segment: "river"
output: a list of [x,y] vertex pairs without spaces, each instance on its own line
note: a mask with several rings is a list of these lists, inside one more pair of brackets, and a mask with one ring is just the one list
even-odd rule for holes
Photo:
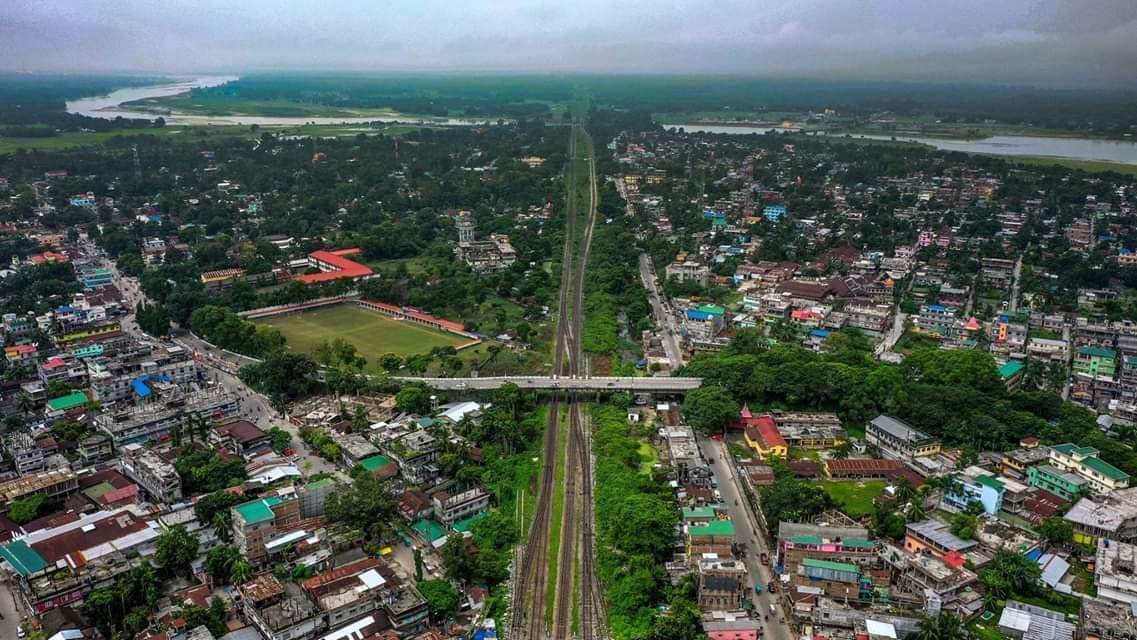
[[[1129,141],[1058,137],[997,135],[982,139],[968,140],[925,137],[895,136],[896,140],[914,142],[931,146],[941,150],[993,155],[1046,157],[1131,164],[1137,164],[1137,142]],[[664,124],[666,128],[681,127],[688,132],[747,135],[774,132],[797,132],[801,129],[784,129],[780,127],[713,125],[694,123]],[[853,138],[881,140],[892,140],[890,136],[853,134]]]
[[[161,115],[168,125],[244,125],[277,126],[360,124],[376,122],[418,124],[438,126],[471,126],[484,124],[490,119],[438,118],[394,114],[386,116],[375,115],[363,117],[318,117],[314,116],[290,117],[243,115],[206,115],[172,111]],[[117,117],[155,119],[159,114],[130,108],[123,103],[151,98],[166,97],[187,92],[195,88],[203,88],[216,86],[237,80],[238,76],[206,76],[177,80],[171,83],[119,89],[107,95],[83,98],[66,102],[67,112],[97,118],[113,119]]]

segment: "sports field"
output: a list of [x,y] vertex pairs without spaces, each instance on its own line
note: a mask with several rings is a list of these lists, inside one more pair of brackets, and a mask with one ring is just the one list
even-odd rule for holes
[[266,318],[258,321],[275,327],[284,335],[292,349],[307,353],[324,340],[339,337],[355,345],[359,352],[373,365],[381,355],[388,353],[404,356],[429,352],[432,348],[451,345],[457,346],[470,341],[458,336],[441,332],[407,321],[394,320],[378,313],[361,309],[353,304],[337,304],[312,310]]

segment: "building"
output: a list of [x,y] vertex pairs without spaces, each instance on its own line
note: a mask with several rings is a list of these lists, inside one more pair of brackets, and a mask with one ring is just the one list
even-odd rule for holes
[[907,524],[904,545],[906,551],[916,554],[926,551],[939,558],[943,559],[950,556],[956,557],[964,552],[977,546],[978,542],[971,540],[964,540],[951,533],[949,525],[936,520],[926,520]]
[[678,282],[686,282],[690,281],[705,287],[709,284],[710,278],[710,269],[705,265],[698,262],[686,262],[674,262],[668,265],[665,269],[665,275],[667,279],[673,278]]
[[382,560],[374,558],[364,558],[335,568],[303,581],[302,587],[323,617],[322,626],[327,629],[337,629],[348,623],[379,610],[393,584],[398,582],[393,573]]
[[181,480],[173,465],[165,460],[153,451],[145,448],[139,444],[135,443],[122,446],[119,465],[124,475],[137,483],[155,502],[171,504],[179,501],[183,498]]
[[784,204],[769,204],[764,207],[762,216],[768,221],[774,223],[780,222],[786,214],[786,208]]
[[345,257],[360,254],[361,250],[356,248],[331,251],[322,250],[313,252],[308,255],[308,264],[310,269],[316,269],[319,273],[298,275],[295,279],[306,284],[319,283],[342,279],[349,279],[355,281],[371,277],[374,273],[370,268]]
[[85,289],[98,289],[113,284],[113,274],[108,268],[102,267],[86,267],[80,270],[79,278]]
[[962,558],[950,557],[951,562],[928,553],[913,553],[889,544],[882,544],[879,551],[879,559],[891,567],[890,593],[917,599],[922,603],[925,611],[938,611],[960,600],[965,591],[977,582],[976,574],[962,566]]
[[239,551],[253,564],[260,564],[267,559],[266,542],[281,532],[293,530],[301,521],[299,503],[293,494],[280,495],[276,494],[250,501],[231,508],[232,518],[233,540]]
[[904,477],[914,486],[918,486],[924,483],[924,479],[902,461],[894,459],[872,458],[854,458],[842,459],[830,458],[825,460],[825,472],[828,477],[834,479],[883,479],[894,481]]
[[716,519],[704,524],[692,524],[687,526],[687,552],[689,558],[695,558],[705,554],[715,554],[720,557],[731,557],[735,540],[735,528],[733,522],[728,519]]
[[216,425],[210,433],[210,441],[214,446],[223,448],[235,455],[247,458],[260,449],[271,448],[271,436],[254,424],[246,420],[240,419]]
[[848,305],[843,310],[847,317],[846,324],[850,327],[856,328],[871,336],[882,336],[892,324],[893,318],[891,305],[881,304],[872,306]]
[[42,493],[48,498],[54,498],[66,496],[76,491],[78,487],[77,475],[70,469],[66,468],[39,473],[34,475],[19,477],[0,483],[0,506],[6,507],[16,500],[35,494]]
[[87,465],[92,465],[110,459],[113,454],[113,449],[110,438],[103,434],[93,434],[82,439],[78,444],[78,452],[82,464]]
[[396,477],[399,472],[399,466],[384,455],[376,455],[360,460],[358,464],[360,467],[376,476],[379,480],[387,480]]
[[1026,477],[1027,469],[1032,466],[1045,463],[1049,460],[1050,451],[1049,447],[1035,445],[1031,447],[1023,447],[1005,452],[1001,455],[1000,467],[1003,474],[1016,478],[1021,479]]
[[1133,544],[1102,538],[1098,540],[1094,569],[1095,583],[1099,597],[1131,605],[1137,604],[1137,547]]
[[185,429],[189,427],[193,416],[206,421],[215,421],[234,416],[238,410],[239,402],[236,394],[220,388],[185,394],[176,393],[164,401],[160,399],[151,403],[138,406],[116,407],[111,411],[99,414],[95,419],[95,425],[110,436],[116,446],[145,441],[157,441],[175,429]]
[[748,572],[744,564],[740,561],[715,558],[702,558],[698,562],[699,577],[698,606],[703,611],[727,611],[739,609],[748,599],[748,592],[751,587],[748,578]]
[[1128,488],[1116,491],[1104,496],[1092,498],[1084,497],[1079,500],[1066,512],[1064,519],[1074,527],[1074,542],[1093,546],[1101,538],[1133,544],[1137,544],[1137,488]]
[[1086,373],[1093,376],[1103,376],[1111,378],[1116,374],[1118,362],[1118,355],[1115,350],[1096,346],[1082,346],[1075,351],[1073,366],[1075,372]]
[[421,487],[432,487],[442,471],[437,463],[440,452],[440,447],[436,439],[424,430],[419,429],[388,442],[386,448],[388,455],[394,460],[403,476],[412,483]]
[[53,382],[60,382],[74,388],[82,388],[88,385],[88,374],[86,364],[74,355],[66,353],[52,356],[40,363],[36,369],[37,376],[44,385],[49,385]]
[[999,367],[998,372],[1001,379],[1009,391],[1013,392],[1018,390],[1025,375],[1026,366],[1022,361],[1011,360]]
[[1014,275],[1015,262],[1011,260],[995,258],[982,258],[981,265],[981,273],[984,283],[996,288],[1005,289],[1009,288],[1012,283]]
[[744,406],[740,413],[740,421],[744,430],[744,437],[747,444],[762,458],[772,457],[785,458],[788,453],[788,446],[778,429],[773,417],[769,415],[753,416],[748,407]]
[[916,322],[917,326],[922,330],[942,335],[949,338],[955,335],[957,328],[956,308],[950,306],[934,304],[921,305]]
[[0,557],[8,571],[16,575],[18,588],[12,590],[13,597],[20,597],[29,609],[39,615],[56,608],[78,602],[92,590],[109,587],[117,576],[136,566],[139,558],[145,558],[153,554],[155,541],[160,534],[160,528],[126,508],[113,511],[96,511],[86,515],[61,518],[61,522],[28,533],[0,547]]
[[43,449],[39,447],[31,435],[25,432],[12,432],[7,435],[5,445],[7,453],[12,457],[17,474],[23,476],[44,471],[45,457]]
[[44,409],[44,416],[47,421],[52,422],[65,418],[70,415],[76,415],[84,412],[90,400],[84,392],[80,391],[76,391],[66,395],[48,400]]
[[776,424],[777,429],[789,447],[808,449],[826,449],[838,446],[847,440],[847,433],[837,415],[833,413],[775,412],[771,414]]
[[1004,636],[1016,640],[1072,640],[1076,637],[1077,625],[1067,621],[1063,613],[1013,600],[1007,600],[1000,617],[997,628]]
[[687,309],[684,315],[684,322],[683,327],[689,337],[693,340],[711,340],[721,332],[725,325],[725,308],[715,305],[702,305],[695,308]]
[[445,491],[437,491],[431,496],[435,515],[442,524],[450,526],[456,522],[485,511],[489,508],[491,495],[481,487],[475,487],[456,494],[451,494]]
[[243,281],[245,276],[245,270],[240,268],[229,268],[204,272],[200,274],[200,280],[204,288],[209,289],[225,287],[236,282]]
[[516,250],[511,244],[509,236],[504,234],[491,234],[488,240],[480,241],[473,240],[473,234],[471,230],[468,241],[459,241],[454,249],[456,258],[464,262],[476,273],[491,273],[506,270],[516,262]]
[[174,346],[149,349],[132,344],[125,353],[120,353],[114,357],[104,356],[94,358],[86,362],[92,392],[95,399],[105,404],[128,400],[144,400],[150,397],[149,379],[158,380],[184,386],[199,379],[201,371],[191,352],[180,346]]
[[265,640],[310,640],[326,629],[323,616],[318,612],[316,606],[299,585],[289,582],[282,584],[271,574],[261,574],[251,582],[241,587],[244,614],[249,623],[258,629]]
[[1066,500],[1074,500],[1089,491],[1089,484],[1087,480],[1074,473],[1063,470],[1049,464],[1043,464],[1030,467],[1027,471],[1028,482],[1031,486],[1041,488]]
[[1130,478],[1128,474],[1105,462],[1098,457],[1099,451],[1091,447],[1079,447],[1069,442],[1051,447],[1050,458],[1051,464],[1063,470],[1073,472],[1087,480],[1091,491],[1102,494],[1128,487]]
[[895,457],[907,459],[918,457],[935,455],[941,451],[941,444],[939,440],[931,437],[909,426],[901,420],[885,415],[880,415],[869,422],[866,428],[866,439],[868,443],[879,447],[882,451]]
[[782,522],[779,525],[776,551],[778,564],[783,566],[787,573],[796,575],[798,571],[797,567],[805,559],[825,560],[854,565],[866,565],[875,562],[877,546],[869,537],[867,529],[856,527],[832,527],[816,525]]
[[973,466],[966,469],[955,477],[951,487],[943,494],[942,503],[950,508],[961,511],[967,510],[971,503],[976,502],[982,505],[985,513],[995,516],[1002,508],[1003,495],[1005,490],[1004,485],[1000,480],[988,474],[981,468]]

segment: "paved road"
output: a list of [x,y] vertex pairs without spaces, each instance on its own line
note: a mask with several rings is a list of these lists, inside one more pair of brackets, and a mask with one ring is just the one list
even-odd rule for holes
[[18,629],[21,622],[21,616],[15,604],[12,589],[17,588],[7,582],[0,582],[0,614],[3,618],[0,622],[0,638],[9,639],[16,639],[18,634]]
[[[760,553],[765,552],[772,557],[753,513],[747,508],[740,482],[734,474],[728,459],[729,454],[724,443],[704,436],[698,436],[699,447],[703,454],[711,460],[709,464],[718,484],[717,488],[736,528],[736,538],[747,545],[747,553],[744,559],[750,578],[750,596],[755,604],[755,609],[763,614],[764,640],[795,640],[796,637],[787,624],[781,624],[777,621],[784,618],[784,611],[780,601],[766,591],[766,585],[774,576],[773,571],[760,564]],[[768,621],[764,619],[771,603],[775,604],[777,616],[771,615]],[[763,585],[763,593],[759,595],[754,594],[753,585],[759,582]]]
[[507,383],[512,383],[522,388],[532,389],[592,391],[628,391],[670,393],[683,393],[699,387],[702,383],[702,378],[668,377],[559,377],[537,376],[499,376],[476,378],[441,378],[397,377],[393,379],[406,382],[422,382],[440,390],[489,390],[496,389]]
[[680,346],[677,339],[678,331],[671,315],[667,313],[666,308],[662,302],[656,274],[651,267],[650,257],[645,253],[641,253],[639,261],[640,273],[644,288],[648,291],[655,321],[661,333],[661,339],[672,370],[680,368],[684,363]]
[[908,315],[898,310],[897,310],[894,316],[894,321],[892,326],[889,331],[878,344],[875,349],[875,355],[879,357],[882,354],[892,349],[903,334],[904,332],[904,325]]
[[1029,250],[1029,243],[1022,253],[1020,253],[1016,261],[1013,271],[1013,279],[1012,290],[1009,305],[1009,310],[1011,314],[1017,312],[1021,281],[1020,277],[1023,264],[1023,258],[1026,251]]

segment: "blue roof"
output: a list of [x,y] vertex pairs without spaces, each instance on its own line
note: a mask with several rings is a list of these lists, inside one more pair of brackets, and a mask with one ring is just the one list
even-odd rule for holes
[[827,330],[815,329],[810,332],[810,336],[821,337],[826,337],[831,333]]
[[150,396],[152,391],[146,383],[151,380],[166,382],[170,382],[170,378],[165,375],[159,375],[155,376],[149,375],[145,375],[132,379],[131,384],[136,393],[142,398],[146,398]]
[[1028,552],[1026,556],[1029,560],[1037,562],[1043,553],[1041,548],[1035,548]]
[[942,305],[932,305],[926,305],[927,309],[933,311],[941,312],[947,309]]
[[711,320],[714,316],[712,314],[702,311],[692,309],[687,311],[686,315],[688,319],[703,321]]
[[69,305],[62,305],[58,307],[57,306],[57,311],[63,313],[69,312],[72,311],[72,307]]

